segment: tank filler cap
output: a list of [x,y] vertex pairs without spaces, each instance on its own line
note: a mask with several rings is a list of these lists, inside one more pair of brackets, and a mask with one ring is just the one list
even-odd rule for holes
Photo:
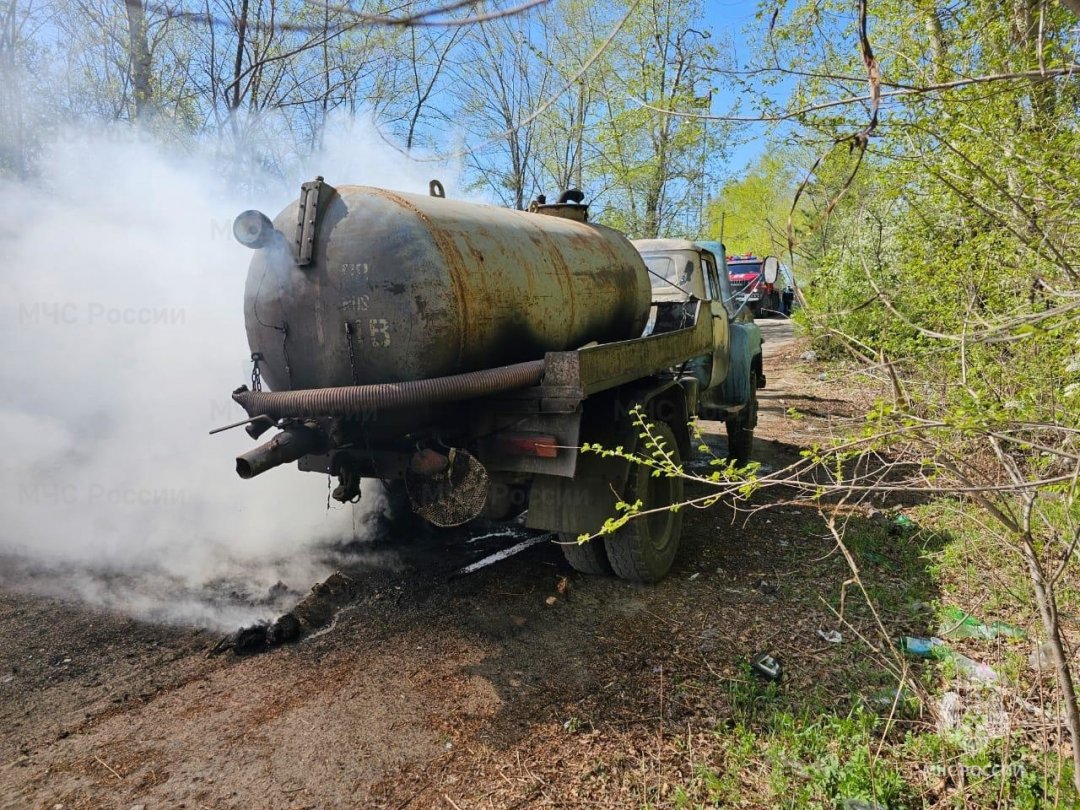
[[233,224],[233,233],[238,242],[251,249],[258,249],[268,244],[274,231],[273,224],[267,216],[259,211],[252,209],[243,212],[236,217]]
[[588,205],[584,204],[584,193],[577,189],[569,189],[561,194],[557,203],[547,203],[545,195],[540,195],[529,205],[529,213],[538,213],[583,222],[588,222]]

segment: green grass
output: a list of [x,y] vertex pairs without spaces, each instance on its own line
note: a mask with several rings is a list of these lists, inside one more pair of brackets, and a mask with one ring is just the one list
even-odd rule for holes
[[[979,597],[979,615],[990,620],[995,619],[1030,625],[1035,617],[1028,571],[1018,551],[964,513],[963,507],[953,500],[942,499],[912,510],[918,521],[941,533],[945,539],[936,552],[930,555],[929,571],[941,588],[944,597],[959,602]],[[1075,561],[1058,582],[1056,589],[1059,611],[1064,614],[1080,614],[1080,578]]]
[[898,770],[885,759],[874,759],[883,719],[859,707],[844,715],[806,710],[796,713],[784,708],[785,698],[777,685],[756,682],[748,671],[745,678],[727,682],[732,711],[732,723],[715,732],[716,758],[698,765],[693,781],[676,792],[672,805],[679,808],[723,807],[836,807],[844,799],[873,799],[889,807],[906,803],[912,798]]
[[[1002,621],[1028,629],[1029,638],[963,639],[948,642],[955,651],[992,666],[1002,679],[1005,702],[992,690],[970,693],[958,687],[956,668],[951,661],[910,659],[914,683],[888,723],[889,703],[881,699],[897,686],[893,675],[845,631],[845,643],[818,653],[824,683],[796,689],[760,681],[747,670],[739,679],[718,679],[710,687],[727,709],[704,750],[695,750],[694,774],[657,805],[684,808],[729,807],[842,808],[845,800],[865,800],[885,808],[1080,807],[1071,783],[1071,761],[1048,741],[1035,716],[1017,709],[1017,699],[1049,698],[1042,710],[1055,716],[1053,679],[1033,674],[1026,658],[1040,630],[1031,607],[1026,572],[1018,555],[963,516],[952,501],[941,501],[902,510],[913,523],[897,529],[886,522],[855,518],[848,523],[844,541],[857,563],[868,594],[892,636],[937,634],[948,607],[968,611],[986,622]],[[959,728],[938,730],[931,707],[949,690],[960,690],[969,710]],[[985,730],[993,701],[1009,710],[1009,733],[996,739]],[[1077,612],[1080,596],[1075,576],[1060,583],[1063,612]],[[853,621],[866,619],[866,604],[849,588],[845,609]],[[838,556],[829,563],[836,566],[837,586],[821,596],[836,608],[846,566]],[[808,533],[821,534],[820,523],[805,526]],[[848,689],[846,701],[836,693]]]
[[895,721],[887,730],[885,717],[858,705],[843,714],[825,708],[792,710],[789,699],[778,686],[755,682],[748,672],[745,678],[727,682],[727,692],[732,701],[730,722],[713,732],[714,748],[695,768],[693,778],[676,789],[665,806],[690,809],[714,807],[841,808],[846,800],[864,800],[888,809],[928,807],[983,807],[1036,808],[1045,806],[1076,807],[1076,797],[1071,790],[1068,763],[1013,739],[980,739],[972,730],[936,732],[924,722]]

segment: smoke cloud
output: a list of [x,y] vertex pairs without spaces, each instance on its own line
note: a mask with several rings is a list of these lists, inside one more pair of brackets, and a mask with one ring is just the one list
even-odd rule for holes
[[49,169],[38,182],[0,182],[0,340],[3,350],[0,415],[0,504],[0,581],[77,598],[155,620],[227,627],[262,617],[274,608],[233,597],[262,595],[279,580],[302,592],[326,574],[335,561],[326,549],[365,533],[378,506],[377,488],[369,486],[359,506],[327,506],[327,479],[286,466],[246,482],[235,476],[233,458],[254,444],[241,428],[211,437],[207,430],[246,417],[228,394],[251,377],[243,319],[243,289],[250,253],[232,239],[231,222],[239,211],[257,206],[272,217],[298,194],[300,182],[321,173],[332,183],[358,182],[411,191],[424,191],[433,168],[413,165],[361,127],[331,128],[320,154],[299,163],[288,179],[247,178],[245,194],[228,181],[229,169],[208,156],[179,156],[133,129],[62,133],[48,148],[41,164]]

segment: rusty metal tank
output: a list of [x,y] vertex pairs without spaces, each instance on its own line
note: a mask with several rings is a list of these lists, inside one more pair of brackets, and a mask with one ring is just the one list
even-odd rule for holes
[[570,219],[361,186],[333,187],[318,181],[304,184],[300,199],[286,207],[272,223],[258,212],[246,212],[236,220],[236,236],[255,251],[247,279],[245,311],[249,347],[262,355],[261,372],[272,390],[282,390],[407,381],[476,370],[543,357],[545,352],[640,336],[648,316],[651,294],[646,267],[628,240],[612,229]]

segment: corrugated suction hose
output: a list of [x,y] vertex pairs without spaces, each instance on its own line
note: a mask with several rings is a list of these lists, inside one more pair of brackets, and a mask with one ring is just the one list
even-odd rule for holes
[[232,398],[252,416],[265,415],[273,418],[294,417],[353,416],[377,410],[458,401],[538,385],[543,378],[544,360],[538,360],[472,372],[414,381],[276,392],[250,391],[245,386],[233,392]]

